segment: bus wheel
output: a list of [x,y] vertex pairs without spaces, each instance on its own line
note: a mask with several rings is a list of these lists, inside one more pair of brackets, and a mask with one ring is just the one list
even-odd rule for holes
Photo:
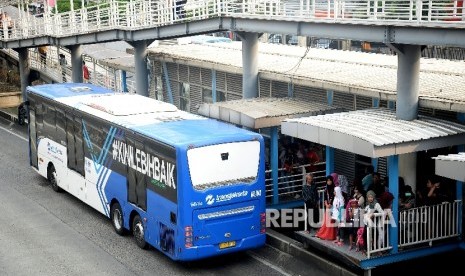
[[116,233],[120,235],[124,235],[126,232],[124,228],[124,226],[123,213],[120,205],[118,202],[114,202],[116,203],[112,204],[110,214],[111,212],[111,218],[112,224]]
[[134,218],[132,225],[132,232],[135,239],[136,244],[141,248],[143,249],[147,249],[148,247],[148,245],[146,241],[145,242],[144,231],[144,227],[141,219],[139,215],[136,215]]
[[61,190],[57,183],[57,176],[56,171],[53,165],[51,165],[48,170],[48,179],[52,188],[55,192],[60,192]]

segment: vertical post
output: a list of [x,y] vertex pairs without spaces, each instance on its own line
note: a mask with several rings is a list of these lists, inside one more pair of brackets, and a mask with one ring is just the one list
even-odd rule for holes
[[[463,182],[461,181],[457,181],[456,184],[456,200],[464,201],[463,200]],[[458,209],[458,215],[457,213],[458,219],[458,234],[461,235],[462,233],[462,207],[461,207],[459,208]],[[465,123],[465,113],[457,113],[457,118],[460,123]],[[456,148],[458,152],[464,152],[465,150],[465,145],[460,145]]]
[[328,90],[327,93],[327,102],[329,106],[332,106],[333,104],[333,96],[334,92],[332,90]]
[[379,98],[372,98],[372,107],[375,108],[379,108],[379,104],[380,100]]
[[330,147],[331,146],[326,146],[326,158],[325,163],[326,161],[326,175],[328,175],[334,172],[334,148]]
[[21,89],[22,95],[22,101],[26,101],[27,99],[26,89],[29,84],[29,79],[30,71],[29,60],[28,49],[26,48],[19,48],[15,50],[18,52],[18,58],[20,74]]
[[392,110],[393,109],[395,108],[395,101],[389,100],[388,103],[388,108]]
[[83,63],[82,54],[82,49],[81,45],[73,45],[69,47],[71,55],[72,75],[72,82],[77,83],[79,83],[83,82],[83,72],[82,65],[83,67],[82,61]]
[[278,145],[278,131],[277,127],[271,127],[270,130],[270,162],[272,175],[273,189],[273,204],[277,204],[279,200],[278,179],[279,175],[278,174],[279,167],[278,169],[278,155],[279,157],[278,150],[279,150]]
[[212,102],[215,103],[217,102],[216,87],[216,70],[214,69],[211,70],[212,78],[212,88],[211,86],[212,94]]
[[243,75],[242,94],[244,99],[250,98],[254,98],[258,97],[258,33],[248,33],[243,32],[240,36],[242,39],[242,53]]
[[289,98],[293,98],[294,90],[294,86],[292,82],[292,80],[289,84],[288,82],[288,96]]
[[371,161],[371,163],[374,169],[374,172],[377,172],[378,164],[378,158],[372,158]]
[[165,76],[165,81],[167,89],[168,99],[169,97],[169,102],[172,104],[174,104],[174,102],[171,88],[169,76],[167,67],[165,62],[162,62],[163,72],[164,78]]
[[396,118],[409,121],[417,118],[418,112],[419,90],[420,59],[421,53],[421,45],[403,45],[402,49],[404,53],[398,53],[397,87],[397,97]]
[[389,240],[391,247],[392,245],[391,253],[398,253],[398,225],[399,221],[398,206],[398,191],[399,189],[398,184],[399,170],[398,155],[388,156],[387,160],[389,180],[389,190],[394,196],[392,204],[392,218],[394,223],[391,223],[389,227]]
[[121,70],[121,78],[122,92],[128,92],[127,83],[127,74],[125,70]]
[[136,87],[136,94],[148,97],[148,73],[146,61],[147,51],[147,40],[138,41],[131,43],[134,48],[135,69]]

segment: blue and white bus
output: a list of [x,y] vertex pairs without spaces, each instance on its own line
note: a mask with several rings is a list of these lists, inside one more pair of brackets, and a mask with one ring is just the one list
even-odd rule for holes
[[118,93],[90,84],[67,83],[32,86],[27,88],[29,129],[30,165],[41,175],[47,178],[55,191],[66,191],[110,218],[116,232],[121,235],[127,232],[132,233],[138,246],[142,248],[153,246],[175,260],[193,260],[263,246],[265,240],[264,143],[261,135],[231,125],[178,110],[174,105],[134,94]]

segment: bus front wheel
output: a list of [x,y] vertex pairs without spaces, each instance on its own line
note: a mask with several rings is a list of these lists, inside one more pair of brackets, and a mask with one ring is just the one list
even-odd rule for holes
[[122,209],[119,203],[117,202],[115,202],[111,207],[111,219],[113,227],[115,231],[118,235],[124,235],[126,232],[124,228],[124,222]]
[[52,188],[55,192],[60,192],[61,190],[62,189],[58,186],[57,179],[57,174],[55,169],[53,165],[50,165],[48,169],[48,179]]
[[144,236],[145,231],[143,223],[139,215],[136,215],[134,218],[132,225],[132,232],[135,239],[136,244],[141,248],[143,249],[147,249],[148,247],[148,245],[146,241],[145,240],[145,234]]

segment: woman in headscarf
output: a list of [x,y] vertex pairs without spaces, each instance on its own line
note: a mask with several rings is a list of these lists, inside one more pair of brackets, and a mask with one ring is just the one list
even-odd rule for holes
[[[367,199],[366,206],[364,210],[364,217],[365,231],[364,235],[366,240],[364,241],[368,241],[367,225],[369,227],[373,227],[375,226],[373,222],[375,212],[376,213],[384,213],[384,212],[381,206],[377,201],[375,198],[376,194],[373,190],[371,190],[367,192]],[[383,235],[382,230],[383,229],[378,229],[378,231],[374,231],[372,232],[377,233],[377,236],[373,236],[371,237],[371,241],[375,241],[376,240]],[[369,245],[365,242],[365,246],[371,246],[371,244]],[[378,241],[378,246],[380,246],[380,241]]]
[[334,227],[334,223],[331,219],[331,211],[334,198],[335,194],[335,187],[333,177],[329,174],[326,179],[326,185],[324,193],[325,212],[324,215],[323,223],[321,227],[315,235],[317,237],[321,239],[330,240],[334,240],[336,237],[336,228]]
[[339,227],[339,223],[344,222],[344,217],[345,217],[343,213],[344,203],[344,198],[342,192],[342,190],[340,186],[336,186],[334,190],[335,197],[334,198],[331,211],[331,219],[333,223],[334,221],[336,228],[336,233],[337,233],[335,242],[338,246],[342,246],[343,244],[343,227]]

